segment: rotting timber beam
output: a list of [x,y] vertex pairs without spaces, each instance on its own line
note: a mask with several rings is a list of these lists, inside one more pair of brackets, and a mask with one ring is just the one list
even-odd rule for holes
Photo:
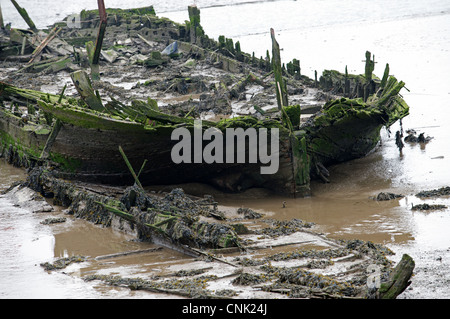
[[[275,33],[273,28],[270,29],[272,41],[272,66],[274,73],[276,85],[276,92],[278,108],[281,112],[283,106],[288,106],[288,100],[286,86],[282,76],[282,70],[281,63],[280,50],[279,45],[275,38]],[[279,89],[277,88],[279,85]]]
[[94,50],[87,44],[87,48],[89,53],[89,58],[91,65],[91,78],[93,81],[97,81],[100,79],[99,66],[99,60],[104,37],[107,24],[107,15],[104,2],[103,0],[98,0],[98,6],[99,10],[100,22],[98,33]]
[[24,8],[20,7],[18,3],[14,0],[11,0],[11,1],[19,13],[25,21],[29,27],[33,32],[38,32],[38,30],[36,27],[34,23],[29,16],[27,12]]
[[190,25],[190,41],[192,44],[196,44],[200,42],[200,39],[196,37],[199,36],[203,35],[203,30],[200,24],[200,11],[197,7],[196,5],[190,5],[189,7],[188,5],[188,10]]
[[77,91],[80,95],[83,101],[92,109],[101,112],[105,110],[103,105],[99,97],[95,93],[92,87],[91,81],[85,71],[80,70],[74,72],[70,74],[72,80],[75,86]]

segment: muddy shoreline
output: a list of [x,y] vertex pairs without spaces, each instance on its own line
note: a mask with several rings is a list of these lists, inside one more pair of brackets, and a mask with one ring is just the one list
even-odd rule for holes
[[[331,239],[314,230],[314,224],[296,219],[281,221],[262,216],[249,209],[218,206],[218,211],[224,214],[221,224],[240,225],[239,235],[240,247],[206,247],[204,242],[199,244],[195,251],[201,253],[195,257],[187,255],[177,241],[173,241],[172,246],[148,238],[148,231],[144,236],[117,215],[112,217],[100,207],[87,209],[75,199],[80,194],[73,196],[73,188],[81,191],[85,200],[91,196],[97,198],[101,194],[116,198],[124,193],[125,189],[108,189],[103,185],[72,185],[63,188],[64,181],[56,181],[49,177],[37,182],[32,172],[25,181],[15,183],[1,196],[13,201],[15,205],[34,214],[44,215],[51,213],[51,217],[44,218],[42,223],[49,227],[65,223],[68,218],[85,220],[102,228],[110,228],[128,235],[129,241],[152,244],[150,248],[132,250],[94,256],[73,255],[41,262],[42,271],[64,273],[70,276],[77,275],[70,272],[70,268],[90,264],[96,271],[81,276],[86,283],[95,282],[108,286],[144,291],[154,298],[210,298],[214,299],[233,298],[339,298],[373,298],[377,296],[375,292],[369,292],[367,288],[367,267],[375,265],[380,266],[382,283],[387,281],[395,266],[388,258],[395,253],[383,245],[357,240],[341,240]],[[146,271],[144,265],[142,275],[128,277],[114,271],[107,273],[108,265],[144,257],[163,253],[178,256],[166,270]],[[153,194],[173,204],[170,197]],[[180,188],[175,188],[176,193],[186,200]],[[217,219],[208,223],[218,223]]]

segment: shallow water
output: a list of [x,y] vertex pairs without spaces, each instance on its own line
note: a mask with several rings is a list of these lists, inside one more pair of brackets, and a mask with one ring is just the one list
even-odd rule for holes
[[[386,63],[390,64],[391,74],[404,81],[409,91],[403,90],[402,94],[411,108],[409,116],[403,120],[403,130],[413,128],[435,138],[425,146],[405,144],[401,154],[396,148],[393,136],[400,127],[398,123],[391,127],[391,134],[382,130],[382,145],[365,158],[330,167],[331,180],[329,184],[313,183],[312,196],[302,200],[269,195],[256,189],[239,196],[215,194],[220,203],[225,205],[250,207],[280,219],[298,218],[317,223],[319,229],[333,238],[358,238],[386,244],[398,253],[393,259],[400,259],[403,253],[409,253],[417,262],[413,284],[401,297],[406,298],[450,298],[450,235],[450,209],[430,212],[411,211],[411,205],[423,202],[450,205],[449,198],[421,200],[414,196],[418,191],[448,186],[450,179],[449,161],[450,155],[448,124],[450,120],[450,83],[447,78],[450,73],[450,3],[444,0],[422,1],[417,0],[401,1],[376,0],[372,1],[305,0],[301,1],[270,1],[206,0],[196,2],[201,10],[201,22],[207,34],[215,38],[222,34],[240,41],[242,50],[264,57],[270,46],[269,28],[273,27],[277,34],[277,39],[283,49],[281,53],[283,60],[300,59],[303,74],[313,77],[315,69],[320,74],[323,69],[344,70],[347,64],[350,73],[362,73],[364,68],[364,54],[367,49],[376,55],[375,74],[381,76]],[[122,235],[77,221],[63,227],[54,235],[39,222],[43,217],[30,215],[13,207],[0,199],[0,241],[9,245],[1,245],[0,278],[10,278],[0,282],[0,297],[42,297],[42,286],[48,287],[45,297],[113,297],[117,295],[133,298],[149,296],[126,291],[88,285],[73,277],[60,274],[46,274],[38,264],[54,257],[77,254],[93,255],[133,249],[141,244],[131,243]],[[22,4],[40,28],[84,8],[95,8],[95,2],[86,0],[65,4],[62,9],[57,1],[38,1],[50,10],[41,10],[35,1],[21,0]],[[186,1],[155,2],[157,14],[182,22],[187,19]],[[154,256],[138,259],[120,267],[120,271],[126,273],[138,272],[133,262],[148,265],[147,269],[156,269],[180,256],[168,254],[159,260]],[[0,188],[21,177],[22,172],[4,165],[0,162]],[[3,18],[18,27],[26,27],[9,2],[2,2]],[[406,195],[403,199],[386,202],[377,202],[370,198],[383,190]],[[90,265],[67,270],[84,274],[94,270],[99,265]],[[148,6],[148,1],[126,1],[126,7]],[[107,7],[120,7],[121,1],[107,1]],[[286,208],[281,207],[286,200]]]

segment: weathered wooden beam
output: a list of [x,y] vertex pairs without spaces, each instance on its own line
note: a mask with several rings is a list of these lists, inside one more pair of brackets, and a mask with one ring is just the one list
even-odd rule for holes
[[57,27],[54,27],[49,33],[47,36],[33,52],[32,55],[32,57],[28,63],[29,64],[31,64],[34,60],[35,58],[41,54],[43,50],[49,43],[51,41],[55,38],[58,33],[62,30],[61,28],[57,29]]
[[195,44],[199,42],[200,42],[198,38],[197,40],[197,35],[201,35],[202,29],[200,25],[200,11],[197,7],[196,5],[190,5],[189,7],[188,5],[188,10],[190,25],[190,43]]
[[138,186],[143,190],[145,190],[144,189],[137,176],[135,172],[121,146],[119,146],[119,151],[121,154],[135,181]]
[[387,62],[386,65],[384,73],[380,86],[383,90],[386,85],[389,75],[389,65]]
[[63,125],[62,120],[61,122],[58,118],[53,125],[52,130],[41,153],[40,158],[41,159],[45,160],[49,157],[50,151],[56,139],[59,132]]
[[389,279],[386,283],[382,283],[378,291],[381,299],[394,299],[404,291],[410,284],[410,279],[413,273],[415,267],[415,263],[413,259],[408,255],[404,254],[401,260],[394,269],[390,275]]
[[102,113],[105,109],[101,101],[95,93],[92,87],[91,81],[85,71],[81,70],[74,72],[70,74],[77,91],[80,95],[83,101],[91,108]]
[[[280,112],[283,106],[288,106],[288,100],[286,86],[282,76],[282,68],[281,63],[280,50],[279,45],[275,38],[274,28],[270,29],[272,41],[272,66],[274,73],[276,84],[276,88],[277,102]],[[280,85],[278,90],[277,83]]]
[[11,1],[19,13],[25,21],[29,27],[33,32],[37,32],[38,30],[35,25],[34,23],[29,16],[27,12],[24,8],[20,7],[18,3],[14,0],[11,0]]
[[163,247],[156,247],[154,248],[144,249],[140,250],[128,251],[119,253],[104,255],[98,256],[93,259],[97,260],[101,260],[114,258],[127,256],[139,254],[148,253],[159,251],[163,249]]
[[0,3],[0,28],[4,28],[4,24],[2,12],[1,5]]

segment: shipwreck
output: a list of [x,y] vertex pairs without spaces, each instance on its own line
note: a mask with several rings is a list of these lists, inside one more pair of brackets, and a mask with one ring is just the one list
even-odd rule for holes
[[[381,80],[372,73],[375,63],[370,52],[366,52],[366,67],[364,75],[356,75],[330,70],[324,71],[320,79],[311,79],[301,74],[300,61],[295,59],[286,66],[281,63],[279,47],[272,29],[272,56],[258,58],[240,50],[240,44],[224,37],[214,40],[206,36],[200,24],[200,11],[195,7],[189,7],[190,20],[183,24],[157,17],[152,7],[136,9],[106,9],[82,11],[77,19],[67,18],[45,30],[2,29],[0,56],[8,63],[19,63],[19,68],[4,75],[0,87],[0,153],[11,163],[26,167],[47,164],[54,175],[68,180],[127,185],[138,177],[142,185],[194,182],[208,183],[227,191],[235,192],[254,187],[264,187],[279,193],[301,196],[308,195],[311,177],[328,181],[327,165],[362,157],[372,150],[380,140],[380,130],[407,116],[409,108],[399,93],[405,84],[389,74],[388,64]],[[212,129],[225,138],[231,128],[255,129],[260,139],[274,129],[278,132],[278,148],[266,153],[277,157],[278,169],[275,174],[261,174],[261,166],[267,165],[267,161],[216,161],[212,163],[174,163],[170,153],[178,141],[172,139],[172,131],[181,128],[195,135],[195,120],[202,120],[202,132]],[[51,93],[28,87],[21,78],[30,76],[69,72],[72,83],[66,83],[59,93]],[[135,83],[132,89],[126,90],[99,79],[124,72],[125,67],[148,81]],[[248,142],[233,146],[248,159],[253,146]],[[210,76],[198,76],[202,71]],[[70,86],[73,93],[67,95]]]
[[[0,72],[0,155],[13,165],[30,168],[27,180],[12,186],[4,195],[16,199],[16,205],[43,211],[48,209],[46,201],[32,201],[37,197],[53,198],[53,205],[65,207],[68,215],[133,234],[137,239],[161,245],[151,251],[168,248],[190,256],[219,262],[212,267],[181,271],[175,276],[188,277],[173,282],[163,278],[151,280],[100,275],[87,276],[86,280],[100,280],[112,285],[195,298],[230,298],[238,294],[234,291],[213,291],[214,280],[239,286],[244,296],[314,298],[395,298],[409,285],[415,263],[406,253],[395,269],[385,256],[392,253],[380,245],[357,240],[347,241],[331,240],[310,230],[311,224],[297,219],[289,221],[260,220],[269,227],[249,230],[241,219],[259,219],[262,215],[249,209],[240,208],[232,218],[218,208],[212,196],[194,197],[177,188],[166,194],[157,194],[146,191],[147,185],[198,182],[211,184],[225,191],[238,192],[253,187],[263,187],[278,193],[300,196],[310,195],[310,180],[316,177],[328,182],[328,165],[366,156],[380,141],[380,130],[407,116],[410,109],[400,94],[405,84],[389,74],[388,64],[381,79],[373,74],[375,62],[370,52],[366,53],[365,73],[359,76],[327,69],[320,78],[311,79],[301,74],[300,61],[295,59],[285,65],[281,63],[279,46],[271,29],[272,53],[263,58],[241,51],[239,43],[222,36],[216,41],[206,35],[200,23],[200,11],[194,6],[189,7],[189,20],[182,24],[158,17],[152,7],[133,9],[106,9],[99,0],[99,10],[83,11],[51,26],[46,30],[38,30],[23,8],[13,1],[29,26],[27,30],[4,27],[0,28],[0,56],[5,67]],[[237,159],[227,160],[225,144],[216,143],[210,153],[216,161],[204,160],[205,151],[196,144],[199,140],[227,140],[238,129],[246,138],[233,144],[229,154],[237,154]],[[40,265],[48,271],[62,267],[71,262],[85,262],[85,257],[75,256]],[[189,141],[183,149],[182,160],[174,160],[172,154],[181,141],[173,137],[173,131],[183,132]],[[233,257],[233,253],[249,252],[268,250],[262,258]],[[152,252],[147,250],[95,257],[91,262],[132,254]],[[266,140],[264,152],[253,158],[255,145]],[[300,249],[274,253],[273,248],[300,245]],[[275,163],[276,171],[264,175],[261,169]],[[378,278],[366,273],[369,267],[376,267]],[[379,287],[368,281],[372,278],[380,279]],[[314,269],[321,269],[330,275],[315,274]],[[294,263],[297,267],[285,267],[286,262]],[[314,249],[306,249],[303,245],[314,244]]]

